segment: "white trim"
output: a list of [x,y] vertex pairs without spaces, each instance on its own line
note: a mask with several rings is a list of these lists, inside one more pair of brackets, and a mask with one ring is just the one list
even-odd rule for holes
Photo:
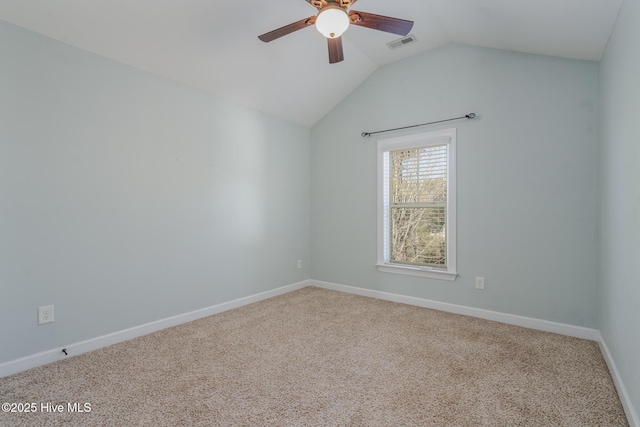
[[627,417],[630,427],[640,427],[640,420],[612,356],[604,339],[599,330],[520,316],[453,304],[379,291],[327,282],[312,279],[308,282],[311,286],[379,299],[443,311],[458,314],[470,316],[533,329],[594,341],[598,342],[604,359],[606,363]]
[[[598,330],[503,313],[470,307],[362,288],[309,279],[303,281],[187,313],[152,322],[135,327],[17,359],[0,364],[0,378],[60,360],[67,357],[81,354],[174,326],[223,312],[310,286],[427,308],[485,319],[594,341],[598,342],[602,353],[611,375],[628,420],[630,427],[640,427],[640,422],[630,397],[606,343]],[[62,355],[62,348],[66,349],[70,356]]]
[[[95,350],[144,335],[233,309],[300,289],[309,286],[309,280],[300,282],[212,306],[148,323],[120,331],[82,341],[13,360],[0,364],[0,378],[60,360],[69,357]],[[61,352],[63,348],[67,350],[68,357]]]
[[630,427],[640,427],[640,419],[633,406],[633,403],[627,391],[622,378],[618,370],[613,358],[603,337],[598,332],[599,338],[599,345],[605,361],[607,365],[615,386],[629,423]]
[[363,296],[422,307],[458,314],[480,318],[523,327],[575,337],[594,341],[598,341],[600,337],[598,330],[516,315],[436,301],[356,287],[314,280],[310,280],[310,285],[326,289],[334,290]]
[[379,271],[383,272],[407,275],[423,277],[432,278],[450,281],[456,281],[457,273],[453,271],[439,270],[426,267],[414,267],[407,265],[389,264],[376,264]]
[[[456,226],[457,217],[456,206],[456,162],[457,128],[450,128],[441,130],[377,140],[377,269],[382,272],[416,276],[451,281],[455,281],[457,276],[457,252],[456,243],[457,239]],[[383,166],[385,153],[395,149],[424,147],[447,144],[447,228],[446,232],[447,246],[447,271],[424,268],[414,268],[410,266],[399,266],[388,262],[388,244],[385,226],[385,213],[388,207],[385,203],[385,196],[386,186]]]
[[417,134],[413,134],[404,136],[387,138],[378,140],[378,146],[386,151],[401,146],[401,147],[416,148],[425,146],[445,144],[449,142],[452,137],[455,137],[456,128],[450,128],[441,130],[424,132]]

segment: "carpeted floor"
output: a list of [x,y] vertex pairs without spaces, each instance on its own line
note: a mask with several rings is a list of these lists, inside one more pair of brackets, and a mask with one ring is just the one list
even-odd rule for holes
[[[1,379],[0,392],[2,402],[37,403],[37,413],[0,413],[0,426],[624,426],[628,423],[597,343],[494,322],[310,287]],[[69,413],[67,403],[90,404],[90,412]],[[63,413],[42,412],[42,404],[64,405]]]

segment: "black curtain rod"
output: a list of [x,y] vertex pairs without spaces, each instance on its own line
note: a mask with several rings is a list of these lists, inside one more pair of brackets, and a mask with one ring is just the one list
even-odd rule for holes
[[456,120],[465,119],[472,119],[476,117],[476,113],[470,113],[466,115],[459,117],[448,119],[437,121],[425,123],[415,125],[396,128],[372,132],[363,132],[361,137],[368,137],[374,134],[406,129],[415,127],[428,125],[446,122]]

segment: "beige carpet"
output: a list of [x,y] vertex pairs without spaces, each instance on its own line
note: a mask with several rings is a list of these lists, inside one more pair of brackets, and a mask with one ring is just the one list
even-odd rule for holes
[[[597,344],[589,341],[410,306],[310,287],[294,292],[11,376],[0,380],[1,401],[64,404],[64,413],[30,413],[24,414],[0,413],[0,426],[628,426],[611,378]],[[90,413],[68,413],[67,402],[90,403]]]

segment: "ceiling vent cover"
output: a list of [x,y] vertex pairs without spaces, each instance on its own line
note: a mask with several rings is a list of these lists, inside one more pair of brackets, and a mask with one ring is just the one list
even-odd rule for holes
[[390,49],[395,49],[405,45],[413,43],[417,41],[417,40],[413,34],[407,36],[400,39],[398,39],[388,43],[387,44]]

